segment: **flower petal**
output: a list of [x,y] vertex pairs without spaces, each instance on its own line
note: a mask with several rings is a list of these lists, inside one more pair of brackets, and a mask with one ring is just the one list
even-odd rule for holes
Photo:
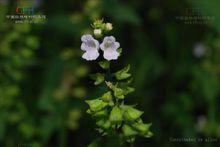
[[98,41],[94,39],[97,51],[98,49],[99,51],[99,42]]
[[105,49],[105,42],[103,42],[102,44],[101,42],[100,49],[104,51]]
[[88,50],[90,51],[86,51],[83,55],[82,58],[88,60],[88,61],[92,60],[96,60],[98,58],[99,54],[98,50]]
[[81,46],[81,50],[86,51],[87,49],[87,47],[84,42],[83,44],[82,42]]
[[119,42],[115,42],[115,46],[116,50],[120,47],[120,43]]
[[116,50],[108,49],[109,50],[105,50],[104,53],[104,58],[109,61],[110,60],[116,60],[118,58],[119,54]]
[[92,36],[93,35],[87,34],[85,36],[84,34],[81,38],[81,41],[83,42],[87,42],[86,41],[94,39]]
[[106,36],[103,41],[103,42],[112,41],[110,42],[115,42],[115,37],[111,36]]

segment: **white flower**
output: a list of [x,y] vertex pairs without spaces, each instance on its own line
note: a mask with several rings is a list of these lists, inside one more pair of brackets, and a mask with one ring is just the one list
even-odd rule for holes
[[109,31],[113,29],[113,27],[111,23],[106,23],[106,29]]
[[81,37],[82,45],[81,43],[81,48],[83,51],[87,51],[83,54],[82,58],[83,58],[89,61],[90,60],[96,60],[98,58],[99,54],[98,50],[99,48],[99,42],[96,40],[90,35],[84,35]]
[[110,60],[116,60],[118,58],[119,54],[117,51],[117,50],[120,46],[121,45],[117,42],[116,41],[114,37],[112,36],[108,36],[106,37],[105,37],[101,45],[100,46],[101,50],[105,51],[104,52],[104,58],[109,61]]

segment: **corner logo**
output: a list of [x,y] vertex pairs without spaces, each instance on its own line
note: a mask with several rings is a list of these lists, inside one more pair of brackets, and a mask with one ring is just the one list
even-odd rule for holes
[[9,20],[14,22],[15,23],[35,23],[33,24],[40,23],[45,23],[47,18],[46,15],[42,14],[42,12],[38,12],[37,8],[38,9],[41,2],[41,0],[16,0],[16,7],[12,11],[13,14],[10,14],[6,15],[6,18]]
[[36,4],[37,4],[39,0],[17,0],[17,6],[15,12],[16,14],[29,15],[34,15],[36,12]]

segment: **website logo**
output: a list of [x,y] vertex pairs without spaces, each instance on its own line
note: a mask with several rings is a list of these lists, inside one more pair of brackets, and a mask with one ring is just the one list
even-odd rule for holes
[[45,23],[46,19],[46,15],[43,15],[38,9],[41,1],[39,0],[17,0],[16,2],[16,6],[14,10],[13,10],[11,15],[7,15],[6,18],[14,22],[15,23]]
[[17,0],[17,6],[15,12],[17,14],[23,14],[30,15],[34,15],[37,9],[36,8],[40,2],[39,0]]

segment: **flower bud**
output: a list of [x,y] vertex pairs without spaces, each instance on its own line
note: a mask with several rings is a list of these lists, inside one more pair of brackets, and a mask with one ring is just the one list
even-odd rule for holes
[[107,31],[111,31],[113,28],[112,24],[110,23],[106,23],[106,29]]
[[98,37],[102,36],[102,30],[100,29],[96,29],[94,30],[94,34],[97,38]]
[[92,25],[94,29],[102,28],[104,24],[103,21],[103,19],[99,20],[97,20],[92,24],[94,25]]

